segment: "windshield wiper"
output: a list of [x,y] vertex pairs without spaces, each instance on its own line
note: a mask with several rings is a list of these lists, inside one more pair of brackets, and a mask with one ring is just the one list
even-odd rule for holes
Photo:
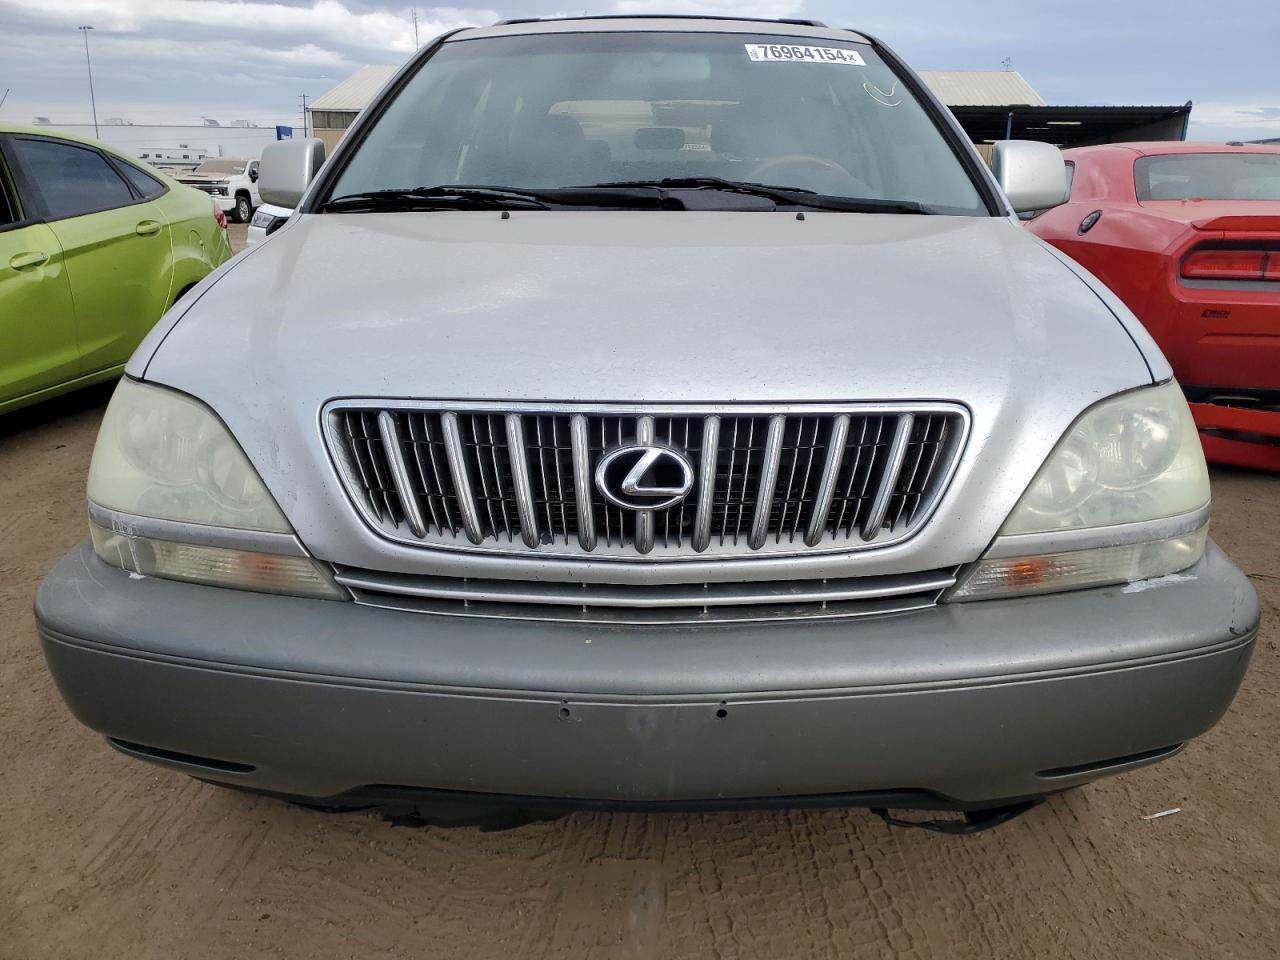
[[915,202],[825,195],[802,188],[778,186],[706,176],[617,181],[581,186],[531,189],[515,187],[459,184],[377,190],[350,194],[328,200],[320,208],[326,212],[369,212],[394,210],[471,209],[530,209],[545,210],[555,206],[684,209],[677,191],[685,190],[725,192],[767,199],[782,205],[847,212],[928,214],[934,212]]
[[440,185],[442,186],[379,190],[355,193],[327,200],[321,207],[325,212],[366,212],[392,210],[459,209],[548,209],[550,205],[535,192],[515,189],[470,186]]
[[607,190],[590,187],[545,188],[531,189],[516,187],[458,184],[370,191],[341,196],[325,202],[321,209],[327,212],[363,212],[393,210],[467,209],[548,209],[555,206],[596,207],[652,207],[681,208],[679,202],[664,195],[663,191],[646,183],[630,189],[611,186]]
[[850,212],[929,214],[933,211],[914,201],[848,197],[822,194],[803,188],[779,186],[727,179],[713,176],[698,176],[645,180],[609,182],[593,185],[595,189],[619,188],[624,189],[650,187],[666,190],[690,189],[697,190],[717,190],[772,199],[777,203],[816,209]]

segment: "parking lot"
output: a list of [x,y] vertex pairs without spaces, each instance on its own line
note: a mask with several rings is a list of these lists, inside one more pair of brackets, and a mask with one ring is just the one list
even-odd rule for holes
[[87,391],[19,412],[0,421],[0,605],[0,846],[7,852],[0,882],[0,958],[50,957],[770,957],[1274,957],[1280,940],[1280,883],[1274,863],[1280,839],[1280,768],[1274,744],[1280,723],[1280,476],[1214,469],[1212,534],[1254,582],[1263,602],[1263,628],[1245,685],[1223,722],[1172,761],[1057,797],[1018,821],[984,835],[959,839],[888,828],[864,810],[803,811],[693,815],[583,814],[502,833],[398,829],[367,814],[326,815],[219,789],[118,756],[69,717],[41,660],[30,604],[41,577],[85,533],[84,474],[110,387]]

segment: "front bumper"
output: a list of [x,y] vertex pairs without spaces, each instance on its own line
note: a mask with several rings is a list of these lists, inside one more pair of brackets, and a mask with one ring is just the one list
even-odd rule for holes
[[204,190],[216,207],[226,213],[230,212],[235,209],[236,197],[223,194],[214,194]]
[[42,584],[35,608],[45,655],[66,702],[83,723],[148,758],[203,778],[251,789],[317,799],[356,794],[372,786],[627,803],[652,803],[900,792],[973,804],[1047,793],[1159,758],[1214,725],[1230,703],[1247,667],[1260,614],[1249,581],[1212,544],[1201,563],[1180,576],[1134,585],[1043,597],[944,606],[905,615],[865,619],[698,626],[631,627],[456,618],[232,591],[131,576],[100,562],[85,543],[63,559]]

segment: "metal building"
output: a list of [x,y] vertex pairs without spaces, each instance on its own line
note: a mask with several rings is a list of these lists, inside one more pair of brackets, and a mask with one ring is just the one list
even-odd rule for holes
[[1065,147],[1119,142],[1185,139],[1193,103],[1167,106],[1145,106],[1049,105],[1017,71],[945,71],[927,70],[920,73],[935,94],[947,104],[975,143],[980,144],[1001,139],[1028,139],[1055,143]]
[[[1192,103],[1170,106],[1050,106],[1016,70],[973,71],[923,70],[920,75],[940,99],[948,105],[974,142],[980,145],[1004,138],[1039,140],[1069,146],[1117,142],[1185,139]],[[324,141],[331,151],[359,112],[400,67],[396,65],[370,65],[362,68],[308,105],[308,126],[312,134]]]
[[400,67],[396,65],[369,65],[363,67],[333,88],[309,103],[307,108],[308,129],[310,134],[323,140],[329,152],[333,149],[357,115]]

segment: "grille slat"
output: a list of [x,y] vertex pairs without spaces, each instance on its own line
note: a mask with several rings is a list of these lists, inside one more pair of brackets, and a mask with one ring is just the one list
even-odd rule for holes
[[523,426],[523,417],[519,414],[508,414],[505,420],[507,447],[521,536],[526,546],[536,548],[540,542],[536,509],[527,459],[528,455]]
[[818,488],[806,531],[805,542],[807,546],[814,547],[820,541],[829,518],[837,480],[847,438],[850,419],[848,414],[840,414],[833,419],[824,463]]
[[[926,522],[949,482],[968,432],[968,415],[957,405],[938,403],[762,408],[628,408],[616,406],[562,410],[552,406],[386,401],[338,401],[327,409],[327,436],[349,494],[372,527],[390,539],[422,546],[518,551],[544,556],[671,560],[870,548],[901,540]],[[648,441],[673,448],[687,457],[695,480],[689,494],[671,507],[648,511],[626,510],[604,498],[595,485],[594,468],[614,446]]]
[[577,512],[579,545],[585,551],[590,552],[594,550],[597,542],[592,493],[589,430],[587,418],[579,413],[570,420],[573,467],[573,485]]
[[[643,555],[651,552],[655,543],[655,511],[645,510],[636,513],[634,518],[635,530],[634,542],[637,550]],[[654,417],[645,415],[639,418],[636,423],[636,440],[641,443],[654,443],[657,437]],[[663,511],[666,515],[670,511]]]
[[410,530],[419,538],[425,538],[427,531],[417,494],[412,485],[405,457],[396,417],[391,412],[383,410],[378,414],[377,419],[383,452],[399,503]]
[[466,448],[462,437],[458,414],[451,411],[443,414],[441,420],[447,455],[448,465],[452,483],[456,496],[462,523],[468,539],[475,544],[480,544],[484,538],[476,505],[467,462]]
[[691,544],[695,552],[701,553],[707,549],[710,543],[713,508],[716,485],[716,465],[719,446],[720,428],[720,416],[712,415],[704,419],[702,427],[702,453],[699,465],[697,506]]
[[764,543],[769,530],[771,515],[783,450],[783,441],[787,420],[784,415],[775,415],[769,419],[761,471],[748,543],[752,550],[758,550]]
[[879,536],[890,508],[898,475],[909,452],[909,441],[914,421],[913,414],[907,413],[897,418],[870,508],[861,528],[861,538],[868,542]]

